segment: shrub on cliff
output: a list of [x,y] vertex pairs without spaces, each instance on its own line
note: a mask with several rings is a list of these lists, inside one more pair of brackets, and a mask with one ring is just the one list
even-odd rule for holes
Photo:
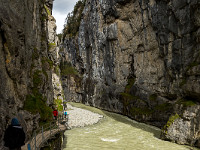
[[43,122],[52,120],[52,111],[53,111],[48,105],[47,107],[46,100],[42,95],[38,93],[39,94],[31,95],[27,95],[26,100],[24,104],[24,109],[32,113],[32,114],[36,114],[39,113],[41,117],[40,120],[40,122]]
[[68,14],[66,20],[65,18],[65,22],[63,32],[63,40],[65,39],[66,35],[69,35],[70,37],[75,36],[77,35],[79,28],[81,20],[82,14],[85,4],[85,0],[79,0],[74,7],[74,10],[70,13]]
[[55,105],[56,104],[58,111],[63,111],[63,109],[62,100],[58,98],[54,100]]
[[78,75],[78,72],[77,71],[70,63],[66,62],[65,63],[61,63],[60,65],[61,75],[63,76],[74,75]]

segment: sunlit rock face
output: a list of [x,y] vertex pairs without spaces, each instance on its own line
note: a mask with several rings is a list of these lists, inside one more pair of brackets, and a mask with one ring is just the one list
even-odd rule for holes
[[56,22],[55,18],[51,15],[48,15],[48,23],[47,21],[48,29],[48,55],[50,59],[52,62],[52,75],[53,93],[53,99],[55,100],[57,99],[62,100],[63,103],[64,97],[63,89],[62,87],[60,75],[60,69],[59,67],[61,58],[60,57],[59,53],[60,49],[59,46],[60,42],[57,36],[56,31],[57,25],[56,27]]
[[26,100],[28,95],[32,94],[33,95],[37,93],[46,100],[47,105],[51,105],[53,102],[53,90],[51,72],[51,67],[48,54],[48,15],[47,8],[51,14],[52,0],[40,1],[27,1],[23,0],[13,1],[1,0],[0,3],[0,90],[0,138],[0,148],[3,143],[4,132],[7,126],[10,122],[13,117],[17,117],[25,130],[27,139],[30,138],[32,131],[38,127],[39,120],[41,116],[38,114],[34,115],[24,109],[24,103]]
[[[178,112],[181,117],[188,108],[190,113],[194,112],[197,113],[198,104],[200,101],[200,53],[199,44],[200,20],[199,1],[167,0],[162,1],[152,0],[87,0],[84,8],[78,37],[76,38],[78,46],[74,51],[69,50],[77,44],[72,44],[73,39],[66,39],[64,44],[66,45],[65,50],[67,52],[66,56],[70,56],[70,60],[83,75],[82,84],[82,102],[97,107],[115,112],[119,112],[137,120],[155,125],[162,128],[167,122],[170,116]],[[189,126],[185,127],[188,131],[185,135],[189,140],[183,140],[182,144],[189,144],[197,142],[199,137],[199,121],[194,123],[191,118]],[[181,127],[181,123],[172,123],[170,129],[179,126]],[[167,132],[168,136],[164,135],[165,138],[171,139],[172,132]],[[196,126],[195,134],[192,130],[192,126]],[[183,116],[183,123],[186,119]],[[177,133],[176,136],[182,136]],[[193,137],[194,134],[198,136]],[[196,105],[196,107],[191,106]]]

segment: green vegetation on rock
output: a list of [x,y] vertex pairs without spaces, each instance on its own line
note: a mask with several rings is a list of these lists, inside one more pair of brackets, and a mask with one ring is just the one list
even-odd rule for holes
[[39,57],[38,49],[35,47],[33,50],[32,56],[32,60],[38,59]]
[[135,116],[133,115],[149,115],[153,113],[153,110],[151,110],[147,108],[139,108],[133,107],[130,109],[131,115]]
[[157,94],[153,94],[149,96],[149,100],[154,101],[157,99]]
[[79,0],[74,7],[74,8],[73,12],[68,14],[66,19],[63,31],[63,40],[66,36],[67,35],[71,36],[69,37],[75,36],[77,35],[79,28],[81,20],[82,14],[85,4],[85,0]]
[[128,106],[130,103],[134,98],[135,97],[127,93],[120,93],[120,94],[122,97],[123,102],[124,106]]
[[125,106],[129,105],[131,101],[139,99],[139,97],[135,96],[130,94],[130,91],[135,82],[135,78],[130,78],[129,77],[128,82],[125,88],[124,93],[120,93],[120,95],[121,95],[124,106]]
[[40,94],[38,93],[36,94],[35,92],[35,95],[27,95],[26,100],[24,104],[24,109],[32,113],[32,114],[36,114],[39,113],[41,117],[40,120],[40,122],[44,122],[52,120],[52,109],[48,106],[47,106],[46,102],[46,98],[42,98],[44,97]]
[[45,63],[48,63],[51,69],[52,67],[53,69],[53,61],[46,57],[42,57],[42,64],[45,65]]
[[33,77],[33,86],[37,88],[38,87],[41,85],[42,81],[42,74],[40,73],[43,73],[39,70],[38,70],[34,72]]
[[134,84],[135,82],[135,78],[130,78],[129,80],[128,78],[128,83],[125,88],[125,92],[128,93],[130,92],[130,90]]
[[41,88],[41,84],[45,81],[43,81],[43,76],[44,72],[40,70],[36,70],[33,74],[33,85],[31,94],[27,95],[24,104],[24,109],[32,113],[32,114],[36,114],[39,113],[41,118],[40,119],[40,123],[47,122],[51,120],[52,120],[52,109],[46,104],[47,98],[42,95],[39,90]]
[[181,83],[178,85],[181,87],[187,83],[187,80],[186,79],[182,79]]
[[200,63],[198,62],[193,62],[189,64],[186,70],[187,71],[191,69],[196,66],[200,65]]
[[133,95],[126,93],[120,93],[122,97],[128,99],[132,99],[137,98],[133,96]]
[[66,62],[66,63],[60,65],[61,75],[65,76],[72,75],[78,75],[78,73],[76,69],[69,63]]
[[49,43],[48,46],[49,50],[56,47],[56,43]]
[[57,98],[57,99],[54,100],[55,105],[56,104],[58,111],[63,111],[63,109],[62,100]]
[[167,134],[167,129],[172,125],[175,120],[181,118],[177,113],[176,114],[170,117],[167,123],[164,127],[164,129],[163,129],[165,134]]
[[51,12],[50,11],[46,5],[44,5],[44,7],[48,15],[51,16]]
[[163,103],[165,104],[162,104],[155,106],[154,111],[162,111],[160,112],[166,111],[172,109],[173,105],[172,107],[172,104],[168,103]]
[[191,100],[181,99],[177,101],[176,104],[184,105],[183,106],[183,107],[187,107],[191,106],[196,105],[196,102],[195,102]]
[[55,66],[54,68],[54,72],[58,75],[60,75],[60,71],[59,66]]

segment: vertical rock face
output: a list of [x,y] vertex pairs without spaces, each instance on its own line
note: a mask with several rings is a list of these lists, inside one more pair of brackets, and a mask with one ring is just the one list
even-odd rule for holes
[[5,129],[13,117],[18,117],[19,120],[27,134],[27,139],[30,137],[33,130],[38,127],[39,118],[42,117],[38,114],[32,114],[28,111],[24,110],[24,104],[28,99],[31,100],[39,98],[39,100],[46,101],[47,106],[53,105],[53,92],[51,69],[52,62],[48,54],[48,39],[51,40],[48,36],[48,16],[51,11],[52,5],[52,0],[40,1],[31,1],[21,0],[13,1],[1,0],[0,3],[0,85],[0,133],[0,147],[2,146],[3,138]]
[[[62,85],[64,92],[66,101],[81,102],[82,100],[82,95],[83,89],[81,88],[82,86],[82,80],[80,76],[76,74],[68,72],[67,74],[62,73],[62,69],[61,68]],[[63,44],[62,42],[63,52],[61,52],[62,57],[61,64],[69,63],[69,62],[74,65],[81,74],[81,69],[83,69],[83,64],[82,59],[79,55],[78,48],[78,40],[75,40],[71,38],[65,38],[65,42]]]
[[59,99],[63,101],[64,95],[61,82],[60,75],[60,69],[59,67],[61,59],[59,53],[59,46],[60,42],[56,34],[56,21],[52,15],[48,15],[48,48],[48,54],[50,58],[51,61],[52,59],[52,75],[53,93],[54,94],[53,96],[54,100]]
[[[82,102],[97,107],[124,114],[129,116],[134,119],[162,127],[166,124],[170,116],[178,112],[183,118],[170,124],[169,132],[165,132],[164,137],[171,139],[172,133],[172,128],[180,129],[186,119],[183,115],[186,111],[197,116],[199,111],[198,106],[200,99],[200,56],[199,39],[200,23],[199,19],[200,15],[199,7],[200,5],[199,1],[173,0],[158,1],[154,0],[87,0],[84,8],[83,15],[79,29],[78,44],[79,48],[75,51],[69,51],[69,46],[67,47],[68,56],[72,56],[72,60],[80,60],[72,62],[83,75],[82,85]],[[184,127],[189,131],[184,130],[186,139],[179,143],[186,144],[193,144],[199,140],[199,122],[194,119],[189,119],[189,125]],[[66,45],[70,44],[71,40],[66,40]],[[195,131],[191,131],[193,126],[197,127]],[[196,104],[196,108],[191,106]],[[193,134],[198,135],[194,138]],[[176,136],[182,136],[177,133]],[[177,142],[181,140],[173,140]]]

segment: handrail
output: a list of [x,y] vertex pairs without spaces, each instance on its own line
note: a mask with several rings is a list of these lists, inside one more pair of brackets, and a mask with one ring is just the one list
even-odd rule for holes
[[[28,150],[37,150],[43,143],[47,141],[49,134],[50,136],[50,137],[59,131],[60,131],[60,129],[59,124],[63,121],[64,117],[63,115],[58,117],[57,121],[53,121],[47,124],[46,124],[40,128],[35,130],[33,135],[27,146],[28,148]],[[67,113],[66,123],[67,125],[68,119],[68,115]]]

